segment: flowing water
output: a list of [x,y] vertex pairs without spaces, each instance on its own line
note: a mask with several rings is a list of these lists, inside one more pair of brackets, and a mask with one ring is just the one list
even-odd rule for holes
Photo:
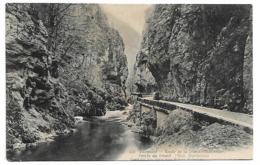
[[115,160],[119,158],[123,153],[131,147],[137,148],[138,150],[142,150],[147,148],[151,145],[150,141],[141,137],[141,136],[130,131],[128,127],[127,127],[119,116],[123,114],[116,111],[114,112],[110,112],[109,116],[87,118],[82,122],[77,125],[77,132],[70,136],[56,138],[54,142],[43,144],[33,149],[27,150],[18,155],[12,155],[12,160],[21,161],[40,160]]

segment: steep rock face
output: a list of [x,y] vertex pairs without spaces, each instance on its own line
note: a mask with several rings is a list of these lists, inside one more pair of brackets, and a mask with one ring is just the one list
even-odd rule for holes
[[74,123],[71,113],[66,110],[66,96],[64,93],[64,87],[57,79],[50,76],[50,70],[52,63],[50,56],[51,54],[46,47],[48,34],[42,22],[37,18],[32,15],[31,5],[27,4],[6,4],[6,74],[7,110],[7,147],[13,149],[20,148],[22,144],[26,143],[28,144],[43,140],[57,133],[62,133],[67,129],[72,127]]
[[[103,106],[96,105],[103,111],[120,109],[126,105],[125,96],[125,83],[128,75],[126,55],[124,53],[124,44],[122,39],[118,32],[110,27],[105,16],[98,5],[73,5],[69,8],[68,15],[65,17],[64,24],[69,25],[69,29],[65,32],[61,31],[64,35],[63,37],[70,43],[66,43],[60,46],[71,44],[69,51],[64,52],[64,49],[58,53],[62,55],[61,59],[62,63],[60,74],[65,85],[70,89],[71,84],[78,82],[85,85],[98,90],[97,94],[103,103]],[[82,99],[86,102],[92,102],[88,95],[82,95]],[[84,108],[84,105],[80,107]]]
[[[126,106],[125,95],[125,82],[128,74],[126,57],[124,53],[124,45],[122,39],[117,31],[108,26],[106,19],[98,5],[75,5],[53,4],[6,4],[6,63],[7,121],[7,149],[14,150],[33,146],[40,141],[45,141],[56,135],[67,133],[74,125],[74,121],[73,116],[78,115],[89,116],[104,115],[107,110],[113,110],[120,109]],[[61,19],[54,19],[55,14],[49,11],[54,11],[58,9],[63,12],[55,15],[64,14]]]
[[[128,74],[126,57],[124,53],[124,46],[122,38],[116,30],[110,27],[104,14],[99,6],[94,4],[74,4],[70,5],[60,4],[35,4],[34,6],[39,13],[38,15],[43,21],[50,34],[55,31],[52,42],[56,65],[58,72],[54,75],[59,75],[61,81],[65,86],[68,92],[71,103],[70,109],[75,112],[76,115],[104,115],[107,110],[112,110],[121,109],[126,105],[125,96],[125,82]],[[58,16],[53,21],[54,23],[50,24],[49,18],[53,18],[53,15],[49,15],[53,12]],[[53,29],[53,24],[59,26]],[[54,12],[58,10],[63,12]]]
[[[148,20],[149,24],[142,43],[142,52],[139,63],[146,63],[153,76],[158,84],[161,94],[165,99],[188,103],[210,106],[235,111],[250,113],[252,110],[244,109],[244,104],[250,100],[250,94],[245,95],[244,90],[243,72],[245,72],[244,65],[244,56],[247,55],[249,60],[252,55],[250,52],[251,49],[249,45],[251,33],[249,33],[251,21],[250,16],[251,6],[247,5],[156,5],[154,12]],[[252,73],[252,69],[249,65],[247,73],[250,80]]]
[[133,74],[131,82],[130,87],[131,92],[151,93],[157,90],[158,89],[157,84],[152,74],[148,68],[147,64],[145,62],[144,64],[139,62],[140,61],[141,53],[142,52],[138,53],[136,59],[136,63],[134,66],[133,70]]
[[250,30],[249,34],[246,41],[245,52],[244,57],[243,74],[244,95],[245,99],[246,97],[245,102],[244,111],[247,112],[253,113],[253,80],[252,69],[253,65],[252,44],[252,31]]

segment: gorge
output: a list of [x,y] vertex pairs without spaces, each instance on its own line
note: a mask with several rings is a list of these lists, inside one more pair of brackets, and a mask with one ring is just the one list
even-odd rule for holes
[[98,5],[43,4],[6,4],[6,37],[7,99],[7,149],[26,147],[25,144],[32,144],[39,141],[44,141],[54,135],[68,132],[74,126],[74,121],[73,116],[82,115],[93,116],[105,114],[107,110],[116,110],[121,109],[127,105],[125,93],[125,83],[128,73],[126,57],[124,53],[124,44],[121,37],[117,31],[109,27],[105,17]]
[[[179,102],[208,106],[227,110],[252,114],[252,47],[250,46],[252,42],[252,28],[251,5],[156,5],[154,12],[148,19],[148,27],[144,35],[140,52],[137,57],[136,68],[147,68],[144,72],[148,69],[154,78],[158,86],[160,92],[164,99]],[[152,83],[150,76],[148,76],[148,80]]]
[[[7,159],[11,161],[28,160],[110,160],[123,159],[122,155],[133,149],[139,151],[152,149],[154,146],[167,144],[172,145],[182,144],[188,147],[195,146],[201,149],[221,150],[252,145],[252,130],[249,131],[239,126],[218,120],[211,120],[204,116],[165,104],[160,102],[171,102],[216,109],[240,116],[244,116],[251,121],[253,113],[252,52],[252,5],[201,5],[161,4],[141,7],[142,19],[146,19],[144,24],[136,29],[129,25],[133,21],[124,22],[110,13],[106,5],[92,4],[39,4],[20,4],[8,3],[6,7],[6,91]],[[142,111],[141,99],[152,100],[158,100],[162,111],[167,111],[167,116],[158,124],[156,106],[150,105],[149,111]],[[81,119],[81,115],[83,120],[78,123],[75,119]],[[136,20],[138,26],[141,20]],[[155,91],[156,97],[151,95]]]

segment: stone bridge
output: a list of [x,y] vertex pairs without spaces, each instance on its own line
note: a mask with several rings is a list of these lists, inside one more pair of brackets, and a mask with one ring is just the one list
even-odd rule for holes
[[253,131],[252,116],[247,114],[217,109],[188,104],[181,103],[169,101],[159,100],[153,100],[153,95],[149,95],[145,94],[147,95],[136,95],[137,97],[137,101],[140,103],[142,112],[148,112],[152,109],[156,110],[157,118],[157,127],[163,124],[167,118],[168,114],[172,111],[179,109],[187,111],[193,113],[193,115],[201,120],[203,120],[211,122],[216,122],[234,125],[236,125],[242,128],[246,131],[252,133]]

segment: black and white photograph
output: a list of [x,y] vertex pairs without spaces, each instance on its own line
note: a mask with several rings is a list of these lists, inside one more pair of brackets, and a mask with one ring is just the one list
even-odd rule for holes
[[29,161],[85,161],[172,160],[253,160],[254,135],[253,118],[254,113],[253,98],[253,4],[203,4],[173,3],[141,4],[87,3],[67,3],[22,3],[6,2],[5,7],[5,42],[5,73],[5,106],[5,131],[2,135],[5,139],[6,162]]

